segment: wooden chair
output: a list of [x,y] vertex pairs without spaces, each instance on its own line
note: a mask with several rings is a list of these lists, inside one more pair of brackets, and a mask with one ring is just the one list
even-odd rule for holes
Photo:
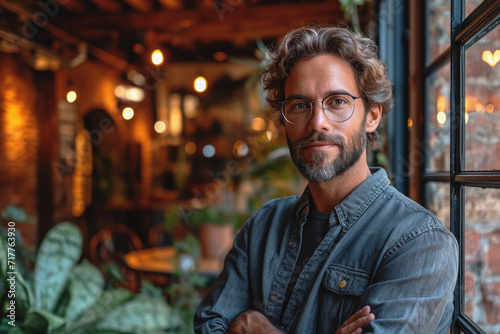
[[91,238],[89,246],[90,258],[91,262],[98,266],[109,280],[109,272],[106,271],[106,267],[117,265],[121,272],[121,280],[120,284],[134,292],[138,290],[140,283],[140,276],[126,266],[124,259],[124,255],[131,251],[143,248],[142,242],[136,233],[130,228],[124,225],[118,224],[111,224],[102,229]]
[[172,238],[174,237],[169,233],[167,232],[165,226],[161,223],[157,223],[151,227],[148,233],[148,240],[151,247],[157,247],[168,246],[172,245],[173,241]]

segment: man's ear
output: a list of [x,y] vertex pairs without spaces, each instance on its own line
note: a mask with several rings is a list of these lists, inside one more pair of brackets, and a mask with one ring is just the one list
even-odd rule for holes
[[370,108],[366,116],[366,132],[368,133],[372,133],[376,130],[380,123],[382,118],[382,107],[383,106],[380,105]]

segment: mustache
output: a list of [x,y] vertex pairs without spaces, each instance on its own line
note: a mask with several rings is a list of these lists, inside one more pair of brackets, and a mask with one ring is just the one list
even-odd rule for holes
[[323,132],[315,132],[309,136],[297,140],[294,145],[294,150],[300,150],[307,146],[308,146],[317,142],[321,142],[330,143],[343,147],[345,146],[345,142],[343,137],[339,135],[325,133]]

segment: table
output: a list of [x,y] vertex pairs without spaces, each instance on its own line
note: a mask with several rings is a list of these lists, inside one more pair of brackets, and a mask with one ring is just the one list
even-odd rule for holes
[[[166,247],[158,247],[141,249],[127,253],[124,258],[126,264],[130,269],[142,272],[146,272],[160,274],[173,274],[178,268],[176,253],[175,247],[171,246]],[[211,276],[216,276],[221,272],[223,265],[220,259],[212,258],[202,258],[197,259],[198,271],[201,274]]]

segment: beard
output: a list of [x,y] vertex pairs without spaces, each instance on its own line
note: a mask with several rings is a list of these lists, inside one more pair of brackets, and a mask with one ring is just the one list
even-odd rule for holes
[[[366,148],[367,141],[366,134],[366,130],[363,122],[358,131],[354,136],[351,143],[347,144],[342,136],[320,132],[316,132],[307,137],[299,139],[292,145],[287,133],[286,136],[292,159],[301,174],[309,181],[314,183],[318,183],[330,180],[344,173],[358,161]],[[319,141],[331,143],[337,145],[340,150],[339,155],[331,161],[328,161],[328,152],[315,152],[307,159],[303,156],[303,151],[306,146]]]

